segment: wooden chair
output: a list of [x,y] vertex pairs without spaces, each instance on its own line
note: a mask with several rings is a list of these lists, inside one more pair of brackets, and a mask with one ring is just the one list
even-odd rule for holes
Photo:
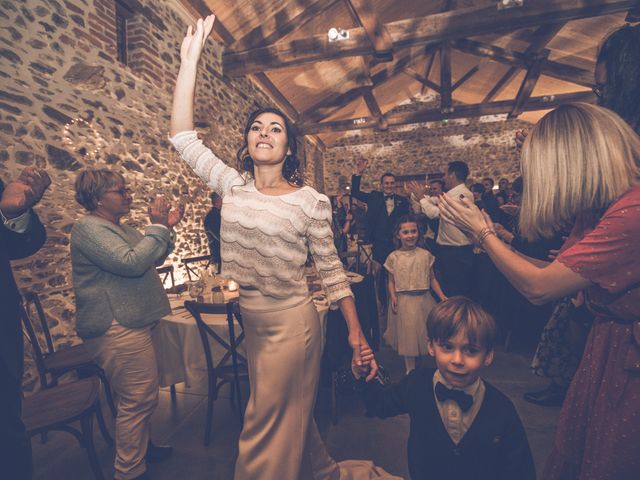
[[[240,380],[248,380],[247,362],[245,358],[237,352],[237,348],[244,338],[244,331],[236,339],[234,321],[234,316],[242,330],[242,320],[236,303],[232,302],[224,304],[201,303],[193,301],[185,301],[185,307],[195,318],[202,342],[207,365],[208,377],[208,392],[204,442],[205,447],[209,445],[214,401],[217,397],[219,388],[228,382],[231,386],[231,396],[232,406],[235,397],[237,410],[242,424],[243,412],[240,385]],[[229,343],[219,335],[201,318],[206,314],[226,315],[229,332]],[[211,337],[227,351],[218,363],[214,365],[210,342]]]
[[[175,288],[175,284],[174,269],[173,265],[166,265],[156,268],[161,280],[164,287],[167,279],[170,278],[170,288]],[[165,287],[165,290],[169,289]]]
[[203,255],[203,256],[184,258],[181,261],[186,270],[189,282],[201,277],[195,267],[191,264],[199,264],[203,267],[207,267],[211,264],[212,260],[211,255]]
[[[24,329],[32,346],[34,357],[42,388],[49,388],[56,385],[59,377],[68,372],[75,371],[81,376],[97,375],[101,379],[104,386],[106,400],[115,419],[116,409],[109,383],[104,372],[93,360],[84,346],[80,344],[58,350],[54,347],[47,320],[38,295],[34,292],[27,292],[24,296],[24,305],[21,312]],[[35,330],[33,321],[29,313],[35,309],[45,342],[44,347],[40,342]]]
[[[93,414],[97,417],[103,436],[106,431],[100,411],[99,395],[100,389],[100,381],[97,377],[93,376],[64,384],[44,389],[24,399],[22,417],[29,438],[39,434],[43,435],[51,431],[63,431],[74,435],[82,448],[86,449],[91,467],[96,480],[103,480],[104,476],[96,453],[93,438]],[[76,421],[80,421],[80,430],[71,425]],[[106,439],[110,446],[114,443],[110,436]]]

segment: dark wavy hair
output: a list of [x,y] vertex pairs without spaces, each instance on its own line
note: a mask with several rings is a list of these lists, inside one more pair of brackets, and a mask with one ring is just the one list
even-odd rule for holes
[[238,151],[236,155],[239,168],[254,177],[254,163],[248,152],[248,134],[252,125],[257,117],[264,113],[272,113],[280,116],[283,120],[285,129],[287,136],[288,149],[292,154],[286,154],[282,170],[283,177],[291,184],[297,186],[302,186],[304,181],[303,175],[300,169],[300,163],[297,157],[297,146],[296,135],[288,119],[283,112],[276,108],[270,107],[260,108],[250,114],[244,128],[244,143]]
[[624,119],[636,132],[640,134],[640,25],[626,25],[616,30],[607,36],[601,45],[597,60],[598,65],[603,64],[606,72],[606,80],[602,88],[601,97],[599,101],[600,105],[614,111]]
[[393,233],[393,241],[397,250],[402,246],[400,240],[398,236],[402,224],[407,223],[415,223],[417,227],[418,231],[418,239],[416,243],[417,247],[423,247],[424,243],[424,234],[422,226],[422,223],[417,215],[411,214],[406,215],[402,215],[397,221],[394,226]]

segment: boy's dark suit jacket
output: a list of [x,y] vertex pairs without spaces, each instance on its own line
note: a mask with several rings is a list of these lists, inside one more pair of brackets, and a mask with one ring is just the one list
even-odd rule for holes
[[365,385],[362,395],[367,407],[367,415],[383,418],[408,413],[410,418],[410,430],[408,442],[408,463],[412,480],[431,480],[436,479],[459,480],[535,480],[535,469],[526,434],[519,417],[511,401],[493,386],[485,382],[486,391],[482,405],[472,424],[458,445],[454,444],[447,432],[441,419],[433,392],[433,376],[436,369],[418,369],[413,371],[401,381],[384,389],[377,388],[371,384]]
[[373,258],[377,261],[383,264],[387,257],[395,248],[393,241],[393,229],[396,222],[401,216],[409,214],[411,210],[409,202],[406,197],[398,195],[394,195],[395,208],[390,216],[387,212],[383,191],[361,192],[360,187],[361,176],[353,175],[352,179],[351,194],[357,199],[367,204],[367,213],[365,218],[365,222],[368,233],[373,246],[372,248]]

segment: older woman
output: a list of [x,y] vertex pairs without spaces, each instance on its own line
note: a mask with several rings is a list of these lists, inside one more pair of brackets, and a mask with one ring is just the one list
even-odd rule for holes
[[533,260],[513,252],[497,238],[490,219],[467,201],[457,202],[442,198],[441,213],[475,238],[511,283],[533,303],[541,304],[582,290],[586,291],[586,301],[595,318],[580,366],[567,393],[557,430],[554,448],[543,476],[546,480],[598,479],[603,480],[640,478],[640,320],[640,138],[617,114],[601,107],[578,103],[562,106],[543,117],[524,142],[521,167],[525,184],[520,220],[521,233],[531,239],[549,235],[573,224],[573,230],[557,258],[550,264]]
[[170,454],[170,447],[159,447],[151,444],[149,436],[149,420],[158,402],[158,376],[151,329],[160,318],[170,312],[169,304],[155,267],[163,262],[172,249],[172,228],[182,219],[182,208],[171,210],[163,197],[157,197],[148,210],[151,224],[142,234],[132,227],[120,223],[121,218],[129,213],[132,201],[131,193],[122,175],[106,169],[90,169],[80,173],[75,182],[76,199],[89,213],[77,221],[71,232],[71,254],[77,313],[76,328],[87,349],[105,372],[117,397],[115,479],[127,480],[144,476],[146,471],[145,454],[148,461],[159,460]]

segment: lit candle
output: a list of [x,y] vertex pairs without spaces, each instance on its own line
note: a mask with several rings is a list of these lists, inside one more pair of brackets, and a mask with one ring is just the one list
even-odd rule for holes
[[238,289],[238,285],[235,281],[231,280],[229,280],[228,285],[228,290],[231,291],[237,291]]

